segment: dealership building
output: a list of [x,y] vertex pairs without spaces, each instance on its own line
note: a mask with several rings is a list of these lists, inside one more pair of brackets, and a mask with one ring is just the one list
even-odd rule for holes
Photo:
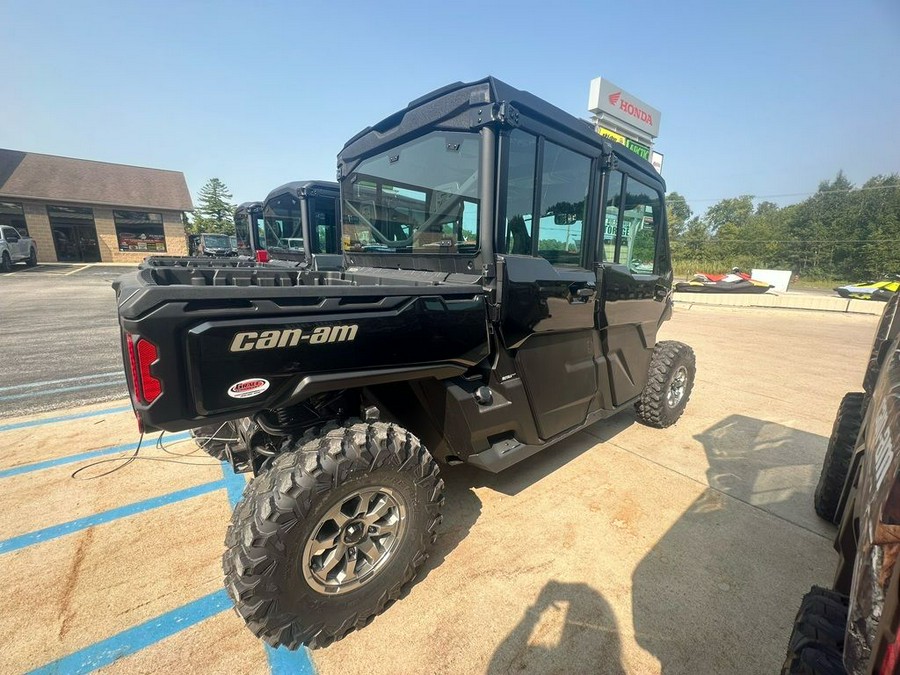
[[194,209],[184,175],[180,172],[0,149],[0,225],[10,225],[36,242],[39,262],[138,262],[148,254],[187,255],[182,214]]

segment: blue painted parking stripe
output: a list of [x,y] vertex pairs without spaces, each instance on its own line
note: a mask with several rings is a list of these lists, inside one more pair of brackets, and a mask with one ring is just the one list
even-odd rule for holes
[[[137,447],[137,442],[104,448],[30,464],[14,467],[0,471],[0,479],[67,464],[123,452],[133,452]],[[185,432],[165,436],[165,442],[175,442],[189,438],[189,434]],[[143,443],[143,448],[153,448],[153,443],[152,439]]]
[[103,415],[120,413],[132,410],[132,406],[125,406],[61,416],[28,421],[3,425],[0,425],[0,432],[10,431],[18,429],[40,426],[61,422]]
[[[296,651],[291,651],[284,648],[273,648],[266,643],[265,648],[271,672],[275,675],[314,675],[315,671],[309,651],[305,646]],[[226,490],[233,509],[241,498],[246,483],[244,476],[234,472],[228,463],[222,462],[222,468]]]
[[75,674],[85,674],[111,664],[117,660],[135,653],[217,614],[233,606],[225,590],[220,590],[122,632],[36,669],[32,673],[46,675],[58,673]]
[[266,652],[272,675],[315,675],[315,670],[308,649],[303,647],[296,651],[291,651],[281,647],[276,649],[266,644]]
[[218,480],[197,486],[174,492],[96,514],[14,537],[0,542],[0,554],[4,554],[92,527],[205,494],[223,488],[224,484],[222,480]]
[[228,462],[221,462],[224,482],[231,507],[234,509],[241,498],[244,489],[247,483],[245,477],[241,474],[235,473]]

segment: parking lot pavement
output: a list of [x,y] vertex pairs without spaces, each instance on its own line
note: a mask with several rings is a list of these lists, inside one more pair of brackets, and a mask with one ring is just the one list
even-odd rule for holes
[[[799,599],[812,583],[829,584],[835,562],[832,527],[815,518],[810,500],[840,395],[859,386],[877,318],[858,315],[697,307],[676,312],[663,337],[689,342],[697,352],[698,380],[685,416],[672,429],[656,430],[637,425],[629,413],[595,426],[496,476],[467,467],[443,468],[448,499],[435,550],[415,585],[373,624],[310,657],[320,673],[580,672],[641,673],[757,673],[777,671]],[[126,399],[0,421],[0,488],[5,508],[0,513],[0,581],[11,600],[0,620],[0,634],[12,636],[0,656],[0,673],[37,669],[47,672],[312,672],[309,655],[265,648],[237,619],[221,586],[220,559],[225,526],[244,482],[176,434],[164,438],[161,450],[148,438],[136,461],[94,462],[133,455],[138,435]]]
[[39,265],[34,268],[17,267],[14,272],[0,276],[0,286],[4,295],[2,338],[3,357],[0,361],[0,419],[25,413],[47,411],[127,397],[117,324],[115,295],[110,282],[133,267],[98,265],[86,268],[61,265]]

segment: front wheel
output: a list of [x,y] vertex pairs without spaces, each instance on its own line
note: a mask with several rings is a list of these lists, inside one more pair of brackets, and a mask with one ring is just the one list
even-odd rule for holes
[[814,494],[814,507],[817,514],[825,520],[835,524],[839,524],[843,513],[839,508],[840,500],[847,477],[863,418],[863,408],[866,394],[862,392],[851,392],[844,395],[840,403],[826,451],[819,479]]
[[688,345],[675,341],[663,341],[658,343],[654,349],[649,368],[647,381],[635,406],[638,419],[648,426],[659,428],[669,427],[677,421],[683,413],[692,392],[696,370],[696,362],[694,352]]
[[11,272],[12,266],[11,258],[7,252],[3,252],[2,257],[0,257],[0,273],[7,273]]
[[236,509],[226,536],[224,560],[225,584],[238,612],[253,633],[272,645],[322,647],[365,625],[395,600],[425,560],[435,539],[443,504],[443,485],[435,461],[414,435],[396,425],[359,423],[337,428],[303,445],[306,436],[276,458],[270,469],[250,483]]

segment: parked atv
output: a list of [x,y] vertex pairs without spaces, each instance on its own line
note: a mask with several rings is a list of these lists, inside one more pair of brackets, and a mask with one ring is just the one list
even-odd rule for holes
[[815,587],[803,598],[789,643],[783,674],[832,675],[847,673],[895,673],[900,671],[900,643],[897,639],[900,622],[900,515],[900,310],[900,296],[895,295],[886,307],[876,334],[861,392],[849,392],[841,402],[830,439],[814,502],[818,515],[840,525],[834,546],[840,555],[832,589]]
[[241,261],[190,266],[171,259],[148,259],[139,270],[116,281],[126,371],[136,414],[144,430],[228,427],[224,454],[236,470],[255,474],[231,518],[223,561],[226,588],[251,630],[272,645],[321,647],[365,625],[395,599],[424,563],[438,532],[444,499],[439,464],[467,463],[498,472],[598,421],[632,408],[642,422],[661,429],[677,422],[690,398],[695,373],[694,353],[686,344],[657,340],[658,329],[672,313],[672,277],[662,179],[647,161],[596,134],[591,126],[532,95],[490,78],[437,90],[349,140],[338,157],[342,221],[343,269],[289,269]]

